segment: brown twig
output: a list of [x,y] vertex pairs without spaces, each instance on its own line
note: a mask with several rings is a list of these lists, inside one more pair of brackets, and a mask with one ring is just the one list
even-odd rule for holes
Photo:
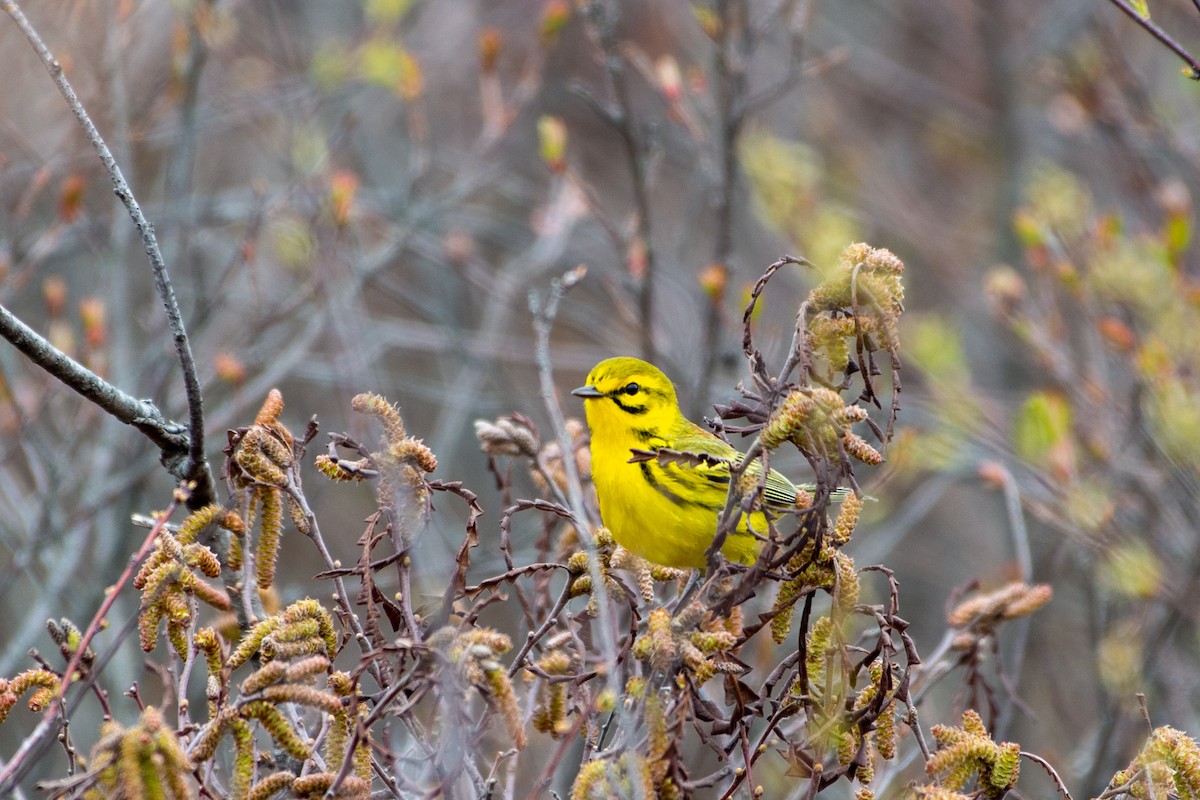
[[1072,797],[1061,778],[1051,764],[1041,757],[1033,753],[1025,751],[1021,751],[1020,756],[1030,760],[1042,767],[1048,774],[1058,789],[1067,800],[1072,800]]
[[[174,494],[168,507],[156,516],[156,521],[137,551],[129,560],[119,578],[110,588],[83,635],[63,674],[58,690],[44,712],[38,726],[22,743],[17,751],[0,772],[0,796],[8,796],[37,759],[32,755],[48,743],[55,719],[58,715],[67,691],[81,662],[82,658],[125,585],[130,581],[141,562],[147,556],[171,515],[181,502],[186,502],[186,492],[179,490]],[[97,678],[99,669],[94,667],[81,681],[89,684]]]
[[1128,16],[1181,59],[1190,70],[1189,78],[1200,81],[1200,62],[1153,21],[1139,13],[1127,0],[1109,0]]
[[[307,499],[297,481],[296,469],[292,468],[288,471],[289,484],[282,488],[296,503],[309,526],[308,537],[314,544],[329,570],[335,570],[337,566],[325,543],[315,514],[308,504]],[[340,575],[334,575],[332,579],[334,586],[334,596],[346,622],[350,627],[364,654],[371,652],[373,648],[358,617],[353,611],[353,607],[344,582]],[[373,664],[373,676],[383,684],[382,676],[377,664]],[[414,637],[420,636],[417,632],[412,631]],[[249,554],[248,548],[244,553]]]
[[510,677],[515,676],[520,669],[528,653],[556,622],[559,615],[571,598],[569,581],[561,592],[553,608],[539,627],[535,630],[531,630],[521,648],[514,658],[508,673]]

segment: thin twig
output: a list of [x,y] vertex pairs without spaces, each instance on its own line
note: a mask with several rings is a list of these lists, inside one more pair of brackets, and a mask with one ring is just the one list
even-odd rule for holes
[[529,299],[537,343],[536,354],[543,400],[563,454],[562,463],[567,479],[568,495],[574,525],[588,555],[589,570],[599,618],[600,643],[608,668],[608,687],[618,695],[621,689],[616,677],[617,648],[614,638],[606,583],[600,571],[593,534],[594,525],[584,499],[581,481],[573,454],[574,444],[566,430],[565,420],[555,394],[549,350],[549,335],[559,304],[566,291],[579,282],[586,273],[586,268],[580,265],[552,283],[544,303],[531,291]]
[[535,630],[530,631],[525,642],[513,660],[508,673],[511,679],[520,669],[526,657],[532,648],[546,633],[553,625],[561,612],[571,598],[570,581],[564,587],[555,605],[540,626]]
[[1109,0],[1161,43],[1182,59],[1191,71],[1189,77],[1193,80],[1200,80],[1200,62],[1153,21],[1143,16],[1125,0]]
[[[719,516],[716,534],[706,553],[706,559],[711,574],[719,560],[717,556],[727,537],[733,532],[742,516],[740,508],[742,504],[743,494],[740,485],[742,476],[755,460],[763,456],[765,450],[760,439],[756,438],[746,452],[740,463],[731,467],[729,486],[725,504]],[[743,341],[743,351],[749,363],[752,376],[756,383],[762,383],[764,373],[761,354],[754,348],[751,336],[751,321],[756,304],[769,279],[786,264],[807,263],[790,256],[785,256],[770,265],[757,282],[743,315],[744,328]],[[759,386],[761,390],[774,391],[775,386]],[[761,480],[765,481],[768,471],[764,466]]]
[[[104,599],[81,638],[64,672],[58,689],[44,712],[38,726],[22,743],[20,747],[0,773],[0,796],[8,796],[18,782],[38,759],[29,757],[31,753],[39,749],[51,732],[67,692],[81,663],[82,658],[125,585],[132,579],[134,572],[149,552],[167,521],[184,497],[183,492],[176,492],[167,508],[157,516],[156,524],[147,535],[136,553],[129,560],[120,577],[105,594]],[[94,668],[81,680],[87,684],[96,679],[98,670]]]
[[181,468],[181,480],[194,481],[196,485],[188,501],[188,508],[195,509],[212,503],[215,496],[212,474],[204,454],[204,427],[202,393],[190,342],[158,242],[153,227],[147,220],[113,156],[69,82],[62,67],[14,0],[2,0],[0,6],[13,20],[32,46],[82,127],[89,142],[93,145],[112,181],[115,193],[125,206],[142,238],[143,245],[151,264],[156,290],[164,306],[183,377],[189,415],[187,457]]
[[559,304],[565,292],[580,281],[586,273],[586,267],[581,266],[569,271],[561,278],[553,280],[544,305],[536,293],[531,292],[529,296],[530,309],[533,316],[537,347],[536,353],[543,399],[562,452],[562,465],[567,477],[569,505],[582,540],[594,549],[592,533],[593,525],[584,500],[581,481],[575,461],[571,456],[575,447],[566,430],[565,420],[555,393],[549,351],[549,337]]
[[[323,561],[330,570],[336,569],[337,565],[326,545],[318,524],[316,516],[308,504],[307,499],[296,482],[296,472],[292,469],[289,473],[290,484],[282,489],[296,502],[309,526],[308,537],[315,545]],[[373,647],[358,617],[354,612],[353,606],[341,575],[334,575],[332,579],[334,584],[334,597],[353,633],[364,655],[371,652]],[[372,675],[384,685],[377,663],[372,662]],[[419,637],[418,631],[411,631],[413,637]]]
[[[1021,580],[1028,584],[1033,580],[1032,558],[1027,529],[1024,518],[1019,487],[1012,473],[1004,464],[997,462],[995,466],[1003,487],[1006,510],[1015,553],[1015,557]],[[1028,643],[1030,622],[1027,617],[1013,622],[1013,640],[1009,653],[1011,668],[1006,671],[1003,666],[1003,660],[998,658],[996,662],[997,672],[1008,689],[1013,702],[1005,706],[1002,716],[996,721],[994,733],[997,737],[1003,736],[1011,720],[1013,707],[1020,703],[1016,691]]]
[[356,721],[350,740],[346,743],[345,750],[341,763],[333,781],[322,797],[326,800],[332,800],[339,794],[338,790],[354,768],[356,751],[367,734],[367,730],[358,713],[358,698],[355,694],[351,699],[351,703],[347,711],[349,718]]
[[1035,762],[1047,772],[1058,789],[1067,800],[1072,800],[1072,797],[1061,778],[1049,762],[1037,755],[1026,751],[1021,751],[1020,756]]

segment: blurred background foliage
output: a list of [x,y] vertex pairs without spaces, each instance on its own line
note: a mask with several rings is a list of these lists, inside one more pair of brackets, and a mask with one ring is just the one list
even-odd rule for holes
[[[585,7],[560,0],[291,2],[56,0],[25,9],[66,68],[158,231],[204,372],[211,443],[250,419],[271,385],[282,388],[293,429],[315,414],[330,428],[369,435],[348,404],[360,390],[386,394],[439,457],[438,477],[465,480],[487,509],[483,552],[501,505],[470,423],[517,410],[543,424],[526,295],[580,262],[589,274],[563,305],[552,342],[560,389],[579,385],[591,364],[613,354],[649,355],[673,377],[697,420],[744,378],[738,326],[749,284],[782,252],[805,256],[817,266],[775,280],[756,327],[767,356],[786,351],[797,302],[851,240],[892,249],[908,264],[903,423],[881,469],[859,471],[873,502],[852,548],[857,563],[893,566],[917,644],[934,649],[956,588],[1022,577],[1054,585],[1054,603],[1000,638],[1006,679],[1021,701],[996,684],[1001,734],[1050,759],[1078,792],[1098,793],[1138,749],[1147,731],[1135,694],[1143,691],[1152,721],[1200,734],[1198,646],[1200,423],[1200,301],[1192,199],[1200,186],[1200,92],[1168,52],[1102,0],[982,2],[624,2]],[[0,24],[0,295],[7,307],[117,385],[183,417],[177,369],[139,241],[90,148],[18,31]],[[51,380],[8,347],[0,348],[0,674],[11,674],[42,641],[46,617],[87,618],[136,539],[128,516],[162,504],[171,485],[144,441]],[[350,559],[369,493],[311,481],[308,495]],[[461,534],[461,510],[446,508],[420,546],[418,590],[436,596]],[[300,546],[286,549],[279,580],[284,596],[322,567]],[[1160,0],[1149,11],[1184,40],[1200,26],[1188,2]],[[942,721],[957,721],[955,680],[940,685]],[[111,674],[141,677],[139,655],[119,656]],[[479,570],[497,569],[500,555],[480,552]],[[513,536],[530,546],[536,523]]]

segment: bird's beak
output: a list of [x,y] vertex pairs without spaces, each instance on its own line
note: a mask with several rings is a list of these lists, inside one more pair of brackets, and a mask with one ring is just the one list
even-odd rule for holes
[[592,385],[582,386],[571,391],[572,395],[587,399],[588,398],[598,398],[606,396]]

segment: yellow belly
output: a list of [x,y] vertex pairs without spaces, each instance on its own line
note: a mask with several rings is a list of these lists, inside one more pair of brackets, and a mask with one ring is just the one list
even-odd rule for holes
[[[670,567],[704,569],[705,554],[716,532],[718,517],[725,498],[724,488],[716,484],[704,488],[702,500],[686,500],[674,497],[656,486],[653,475],[648,479],[644,469],[657,470],[657,465],[632,464],[618,460],[602,459],[593,461],[592,468],[603,522],[618,543],[640,557],[657,564]],[[721,553],[729,560],[745,564],[754,563],[762,544],[751,533],[743,517],[734,533],[727,537]],[[755,513],[748,520],[756,532],[766,535],[767,523],[762,513]],[[672,465],[665,468],[668,472],[687,468]]]

